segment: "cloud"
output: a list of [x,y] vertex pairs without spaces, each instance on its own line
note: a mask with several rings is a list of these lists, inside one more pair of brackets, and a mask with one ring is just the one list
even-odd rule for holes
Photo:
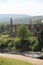
[[0,6],[0,14],[13,14],[11,13],[18,14],[22,14],[35,15],[43,15],[43,3],[40,3],[39,0],[5,0],[7,1],[3,0],[6,2],[1,3]]

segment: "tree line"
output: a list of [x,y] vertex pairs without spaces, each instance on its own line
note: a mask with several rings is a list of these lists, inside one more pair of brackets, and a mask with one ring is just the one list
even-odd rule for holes
[[[0,35],[0,50],[15,50],[16,48],[16,50],[20,49],[20,51],[43,51],[43,30],[40,31],[37,37],[33,37],[31,36],[31,32],[23,25],[22,25],[18,28],[17,33],[17,37],[11,37],[13,38],[9,37],[3,39]],[[6,27],[2,25],[3,26],[0,26],[1,31],[0,33],[2,33],[2,31],[8,30],[6,31],[8,32],[9,31],[7,25]],[[5,33],[7,34],[9,33]],[[6,28],[6,29],[5,30],[5,28]]]

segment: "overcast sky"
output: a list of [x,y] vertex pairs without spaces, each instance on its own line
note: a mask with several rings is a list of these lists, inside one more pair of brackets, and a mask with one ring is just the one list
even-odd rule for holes
[[34,16],[39,15],[43,15],[43,0],[0,0],[0,14],[25,14]]

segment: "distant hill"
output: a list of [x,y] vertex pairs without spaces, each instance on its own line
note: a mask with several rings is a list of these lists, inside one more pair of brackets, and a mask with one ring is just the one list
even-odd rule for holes
[[10,18],[12,18],[14,24],[24,24],[35,23],[39,23],[42,19],[43,21],[43,16],[33,16],[22,14],[0,14],[0,23],[9,24],[10,22]]

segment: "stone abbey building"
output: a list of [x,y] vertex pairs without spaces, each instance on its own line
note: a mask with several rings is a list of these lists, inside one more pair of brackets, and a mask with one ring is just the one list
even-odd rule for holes
[[32,36],[37,36],[39,32],[43,29],[43,22],[39,21],[41,22],[36,21],[34,24],[33,20],[29,25],[28,23],[20,24],[15,23],[17,24],[13,24],[13,21],[11,17],[10,19],[10,25],[9,23],[10,31],[10,36],[17,36],[17,31],[19,26],[21,25],[25,25],[26,27],[26,29],[27,27],[29,31],[30,30]]

